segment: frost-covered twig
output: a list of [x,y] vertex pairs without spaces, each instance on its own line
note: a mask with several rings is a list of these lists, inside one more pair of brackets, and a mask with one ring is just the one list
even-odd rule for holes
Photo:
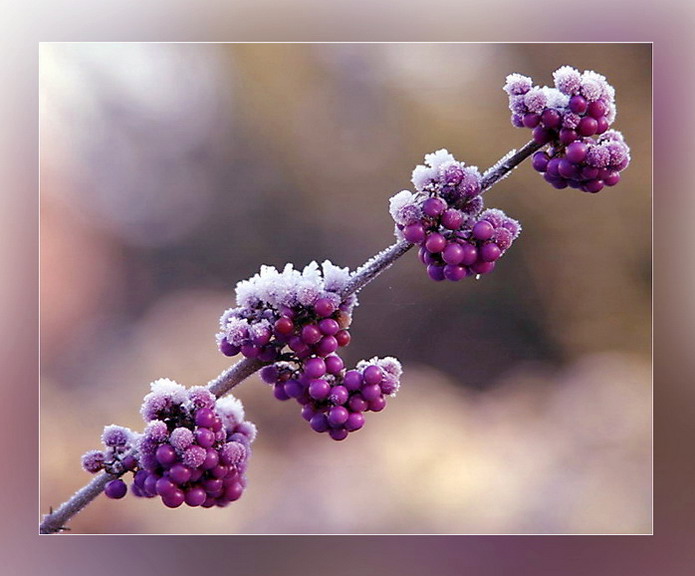
[[[88,484],[78,491],[73,496],[54,511],[44,516],[40,526],[40,533],[45,534],[60,532],[64,529],[66,523],[100,494],[108,482],[119,477],[114,474],[103,472],[97,476]],[[340,294],[343,299],[359,291],[413,247],[411,242],[401,239],[367,261],[353,273]],[[264,363],[257,359],[244,358],[223,372],[208,383],[207,387],[210,392],[219,398],[264,366]],[[481,185],[481,189],[489,189],[541,146],[532,140],[511,156],[507,155],[486,172]]]

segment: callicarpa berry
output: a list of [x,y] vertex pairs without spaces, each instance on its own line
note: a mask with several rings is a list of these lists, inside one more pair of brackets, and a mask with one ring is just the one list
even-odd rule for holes
[[[414,169],[412,180],[416,188],[416,192],[403,191],[390,198],[390,212],[396,224],[395,235],[419,246],[419,257],[431,279],[438,282],[446,280],[457,282],[466,277],[492,272],[495,263],[510,247],[519,234],[521,229],[518,223],[498,210],[484,210],[484,204],[480,195],[482,178],[476,167],[468,167],[457,161],[445,149],[425,156],[425,164]],[[545,91],[535,91],[528,99],[535,109],[542,110],[542,104],[549,102]],[[520,91],[526,89],[526,82],[517,82],[521,77],[515,77],[516,84],[509,87],[510,94],[521,97]],[[540,168],[547,163],[546,156],[538,156],[534,160]],[[412,214],[419,214],[419,220],[413,220]],[[549,116],[556,117],[552,114],[546,114],[546,120],[550,124]]]
[[557,189],[572,188],[595,194],[606,186],[615,186],[620,180],[620,172],[628,166],[630,160],[629,149],[620,132],[609,129],[616,117],[615,90],[602,75],[592,71],[581,72],[568,66],[563,66],[553,73],[554,87],[532,87],[532,79],[516,74],[510,75],[504,88],[509,96],[509,108],[516,114],[524,115],[523,127],[533,128],[533,138],[539,145],[551,144],[546,151],[535,152],[531,166],[543,175],[545,180]]

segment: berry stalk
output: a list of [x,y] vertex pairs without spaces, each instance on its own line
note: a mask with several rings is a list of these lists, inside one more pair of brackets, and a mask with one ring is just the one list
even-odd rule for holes
[[[120,474],[102,472],[54,511],[44,516],[39,529],[41,534],[52,534],[66,529],[65,524],[104,491],[107,484],[125,474],[125,470]],[[388,268],[415,245],[406,239],[401,239],[367,261],[353,273],[340,294],[343,299],[357,292]],[[244,358],[223,372],[207,384],[207,389],[218,399],[268,363],[256,358]],[[487,190],[506,176],[515,168],[545,144],[532,140],[517,151],[507,154],[484,174],[481,183],[481,191]]]

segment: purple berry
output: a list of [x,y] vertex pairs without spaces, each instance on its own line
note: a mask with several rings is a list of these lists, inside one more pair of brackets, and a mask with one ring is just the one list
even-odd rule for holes
[[598,100],[589,103],[587,109],[587,115],[597,120],[605,116],[607,109],[605,105],[602,101]]
[[424,214],[431,217],[436,217],[442,214],[446,210],[447,206],[446,202],[442,199],[438,197],[432,197],[427,199],[423,202],[422,209]]
[[304,362],[304,372],[306,376],[312,379],[316,379],[322,377],[326,372],[326,366],[325,361],[321,358],[315,357],[317,358],[310,358]]
[[604,178],[603,179],[603,183],[607,186],[613,186],[617,184],[620,180],[621,178],[620,174],[616,171],[612,171]]
[[334,335],[340,330],[340,326],[337,321],[331,318],[325,318],[319,322],[319,328],[323,335]]
[[463,256],[462,260],[460,264],[465,266],[469,266],[476,262],[478,258],[478,251],[476,247],[472,244],[467,243],[462,246],[463,248]]
[[358,430],[362,428],[364,424],[364,415],[360,412],[351,412],[345,424],[345,429],[351,432]]
[[560,128],[562,120],[560,113],[556,110],[552,109],[545,109],[541,115],[541,121],[546,128],[554,130]]
[[585,159],[588,149],[587,145],[580,141],[576,141],[569,144],[566,149],[566,158],[571,162],[576,164],[580,163]]
[[351,340],[350,334],[348,330],[343,329],[338,332],[334,336],[337,342],[339,347],[344,347],[348,346]]
[[177,458],[176,452],[172,446],[168,444],[163,444],[156,449],[155,456],[157,460],[162,466],[167,467],[175,462]]
[[575,130],[566,128],[562,128],[559,133],[559,139],[561,143],[567,145],[577,140],[579,136]]
[[195,438],[198,445],[204,448],[208,448],[214,445],[215,439],[215,435],[210,429],[206,428],[197,428],[194,433]]
[[220,351],[226,356],[231,357],[236,355],[240,352],[240,348],[229,343],[225,337],[220,340],[219,347]]
[[343,360],[337,355],[332,355],[325,358],[326,371],[330,374],[334,375],[339,374],[344,367]]
[[175,463],[169,470],[169,477],[172,482],[179,485],[184,484],[190,480],[191,474],[191,470],[187,467],[180,463]]
[[539,151],[534,153],[532,157],[532,166],[536,171],[541,172],[545,172],[549,159],[548,155],[544,151]]
[[459,281],[465,277],[466,277],[466,271],[465,267],[458,265],[454,265],[448,264],[444,266],[443,273],[446,280],[453,281]]
[[311,381],[309,385],[308,391],[310,396],[316,400],[323,400],[327,398],[330,392],[330,384],[324,380],[320,379],[316,379]]
[[306,344],[311,345],[318,343],[322,338],[322,334],[317,325],[310,324],[303,327],[301,333],[301,338]]
[[350,370],[346,372],[343,382],[345,388],[349,391],[355,391],[360,389],[362,385],[363,380],[362,375],[359,371],[355,370]]
[[317,353],[321,356],[326,356],[333,353],[338,349],[339,345],[338,341],[335,336],[323,336],[316,346]]
[[484,261],[480,262],[477,262],[471,266],[471,270],[476,274],[485,274],[491,272],[495,266],[495,262],[489,262]]
[[320,413],[312,417],[310,421],[310,425],[313,430],[320,433],[327,431],[329,428],[329,424],[326,416],[324,413]]
[[445,247],[447,243],[445,237],[438,233],[434,232],[429,235],[425,243],[425,247],[432,253],[438,253],[442,251]]
[[383,373],[380,367],[375,365],[370,365],[364,370],[363,375],[364,382],[368,385],[377,385],[381,383],[383,377]]
[[597,120],[589,116],[585,116],[585,117],[581,119],[579,124],[577,128],[577,132],[579,135],[587,137],[595,134],[597,130],[598,126]]
[[361,412],[365,411],[368,407],[368,402],[363,398],[361,394],[358,394],[351,396],[348,402],[348,405],[351,411],[356,412]]
[[282,316],[274,324],[274,329],[277,334],[288,334],[292,333],[294,329],[294,325],[291,319],[286,317]]
[[196,412],[195,417],[195,424],[200,427],[211,428],[215,421],[215,413],[211,409],[207,408],[202,408]]
[[127,493],[127,486],[124,481],[119,478],[109,481],[104,488],[104,492],[107,497],[113,499],[120,499],[124,497]]
[[162,497],[162,501],[164,505],[170,508],[175,508],[179,507],[183,503],[185,499],[185,495],[183,491],[179,489],[176,489],[170,494],[166,497]]
[[206,501],[207,495],[205,491],[202,487],[198,486],[194,486],[185,491],[184,498],[185,503],[189,506],[194,507],[200,506]]
[[523,116],[522,121],[524,127],[532,129],[539,125],[542,117],[538,114],[530,113]]
[[406,240],[414,244],[418,244],[422,243],[425,239],[426,234],[424,226],[421,222],[415,222],[405,226],[403,229],[403,235]]
[[492,236],[494,232],[494,228],[491,223],[486,220],[481,220],[474,225],[472,230],[473,236],[477,239],[482,241],[489,240]]
[[200,470],[209,470],[217,466],[219,462],[219,456],[218,451],[212,448],[208,448],[203,462],[200,466]]
[[442,281],[445,279],[443,271],[443,266],[435,265],[437,264],[427,265],[427,271],[428,275],[432,280],[437,281]]
[[555,135],[554,131],[540,125],[533,129],[532,135],[535,142],[539,144],[546,144],[552,141]]
[[576,114],[583,114],[587,109],[587,102],[585,98],[580,95],[576,95],[571,97],[569,103],[569,107],[572,112]]
[[492,243],[487,243],[482,246],[480,250],[480,255],[483,261],[488,262],[493,262],[497,260],[501,255],[501,250],[496,244]]
[[457,210],[453,209],[448,209],[442,214],[441,219],[441,224],[446,228],[451,230],[455,230],[459,229],[463,221],[463,217],[461,213]]
[[314,310],[316,314],[320,317],[325,318],[330,316],[334,313],[336,308],[332,301],[327,298],[319,298],[314,305]]
[[328,411],[327,420],[329,426],[333,428],[337,428],[341,426],[348,420],[349,414],[348,410],[342,406],[334,406]]
[[374,412],[378,412],[384,409],[386,405],[386,399],[382,396],[373,399],[369,401],[369,410]]
[[454,242],[449,242],[446,247],[442,253],[442,258],[447,264],[456,265],[460,264],[464,257],[464,251],[463,247],[459,244]]

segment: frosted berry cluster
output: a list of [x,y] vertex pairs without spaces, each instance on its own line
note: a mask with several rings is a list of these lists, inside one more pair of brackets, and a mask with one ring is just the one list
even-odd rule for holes
[[396,235],[420,247],[419,258],[426,267],[429,277],[436,281],[448,280],[457,281],[469,276],[489,273],[493,270],[497,261],[510,247],[521,231],[520,223],[496,209],[484,209],[481,188],[482,177],[477,168],[457,161],[444,149],[425,156],[425,165],[417,166],[413,172],[412,181],[416,189],[415,193],[405,190],[390,198],[390,213],[396,224]]
[[[105,447],[105,450],[91,450],[82,455],[82,466],[84,470],[93,474],[103,471],[118,476],[136,469],[138,462],[132,450],[139,438],[138,434],[125,427],[115,425],[105,426],[102,436],[102,442]],[[105,487],[105,494],[110,498],[119,499],[125,496],[127,492],[127,485],[119,478],[115,478],[107,483]]]
[[540,145],[551,144],[547,151],[536,153],[533,158],[533,168],[544,175],[544,179],[557,188],[570,187],[593,193],[600,191],[605,186],[613,186],[620,181],[620,172],[628,166],[630,160],[629,149],[620,133],[609,129],[616,117],[615,90],[602,75],[592,71],[581,72],[569,66],[564,66],[553,72],[554,88],[533,86],[531,78],[518,74],[508,75],[504,89],[508,94],[513,126],[532,128],[533,139]]
[[204,387],[186,388],[168,379],[161,379],[152,383],[150,393],[144,398],[141,413],[147,424],[138,444],[139,468],[135,474],[132,489],[135,496],[150,497],[159,496],[166,507],[175,508],[183,504],[206,507],[224,506],[240,498],[246,485],[245,473],[251,452],[250,446],[256,436],[256,428],[251,422],[245,421],[243,408],[240,401],[230,395],[218,400]]
[[320,266],[314,261],[299,272],[289,263],[281,273],[273,267],[263,266],[260,272],[250,279],[238,283],[236,290],[237,307],[228,310],[220,317],[220,331],[217,335],[217,341],[220,351],[227,356],[234,356],[240,353],[248,358],[256,358],[267,363],[282,359],[281,352],[287,346],[300,359],[314,355],[325,356],[348,344],[350,339],[347,329],[350,323],[352,310],[357,303],[356,297],[352,295],[343,300],[339,294],[349,279],[349,271],[326,261]]
[[301,413],[314,431],[327,434],[334,440],[343,440],[351,433],[362,428],[365,421],[363,413],[368,411],[379,412],[386,407],[386,396],[395,396],[400,386],[401,365],[394,357],[376,358],[358,363],[356,369],[345,371],[342,359],[336,355],[330,355],[324,358],[313,356],[298,364],[282,362],[262,368],[261,376],[264,381],[273,385],[274,397],[284,401],[294,398],[302,406]]

